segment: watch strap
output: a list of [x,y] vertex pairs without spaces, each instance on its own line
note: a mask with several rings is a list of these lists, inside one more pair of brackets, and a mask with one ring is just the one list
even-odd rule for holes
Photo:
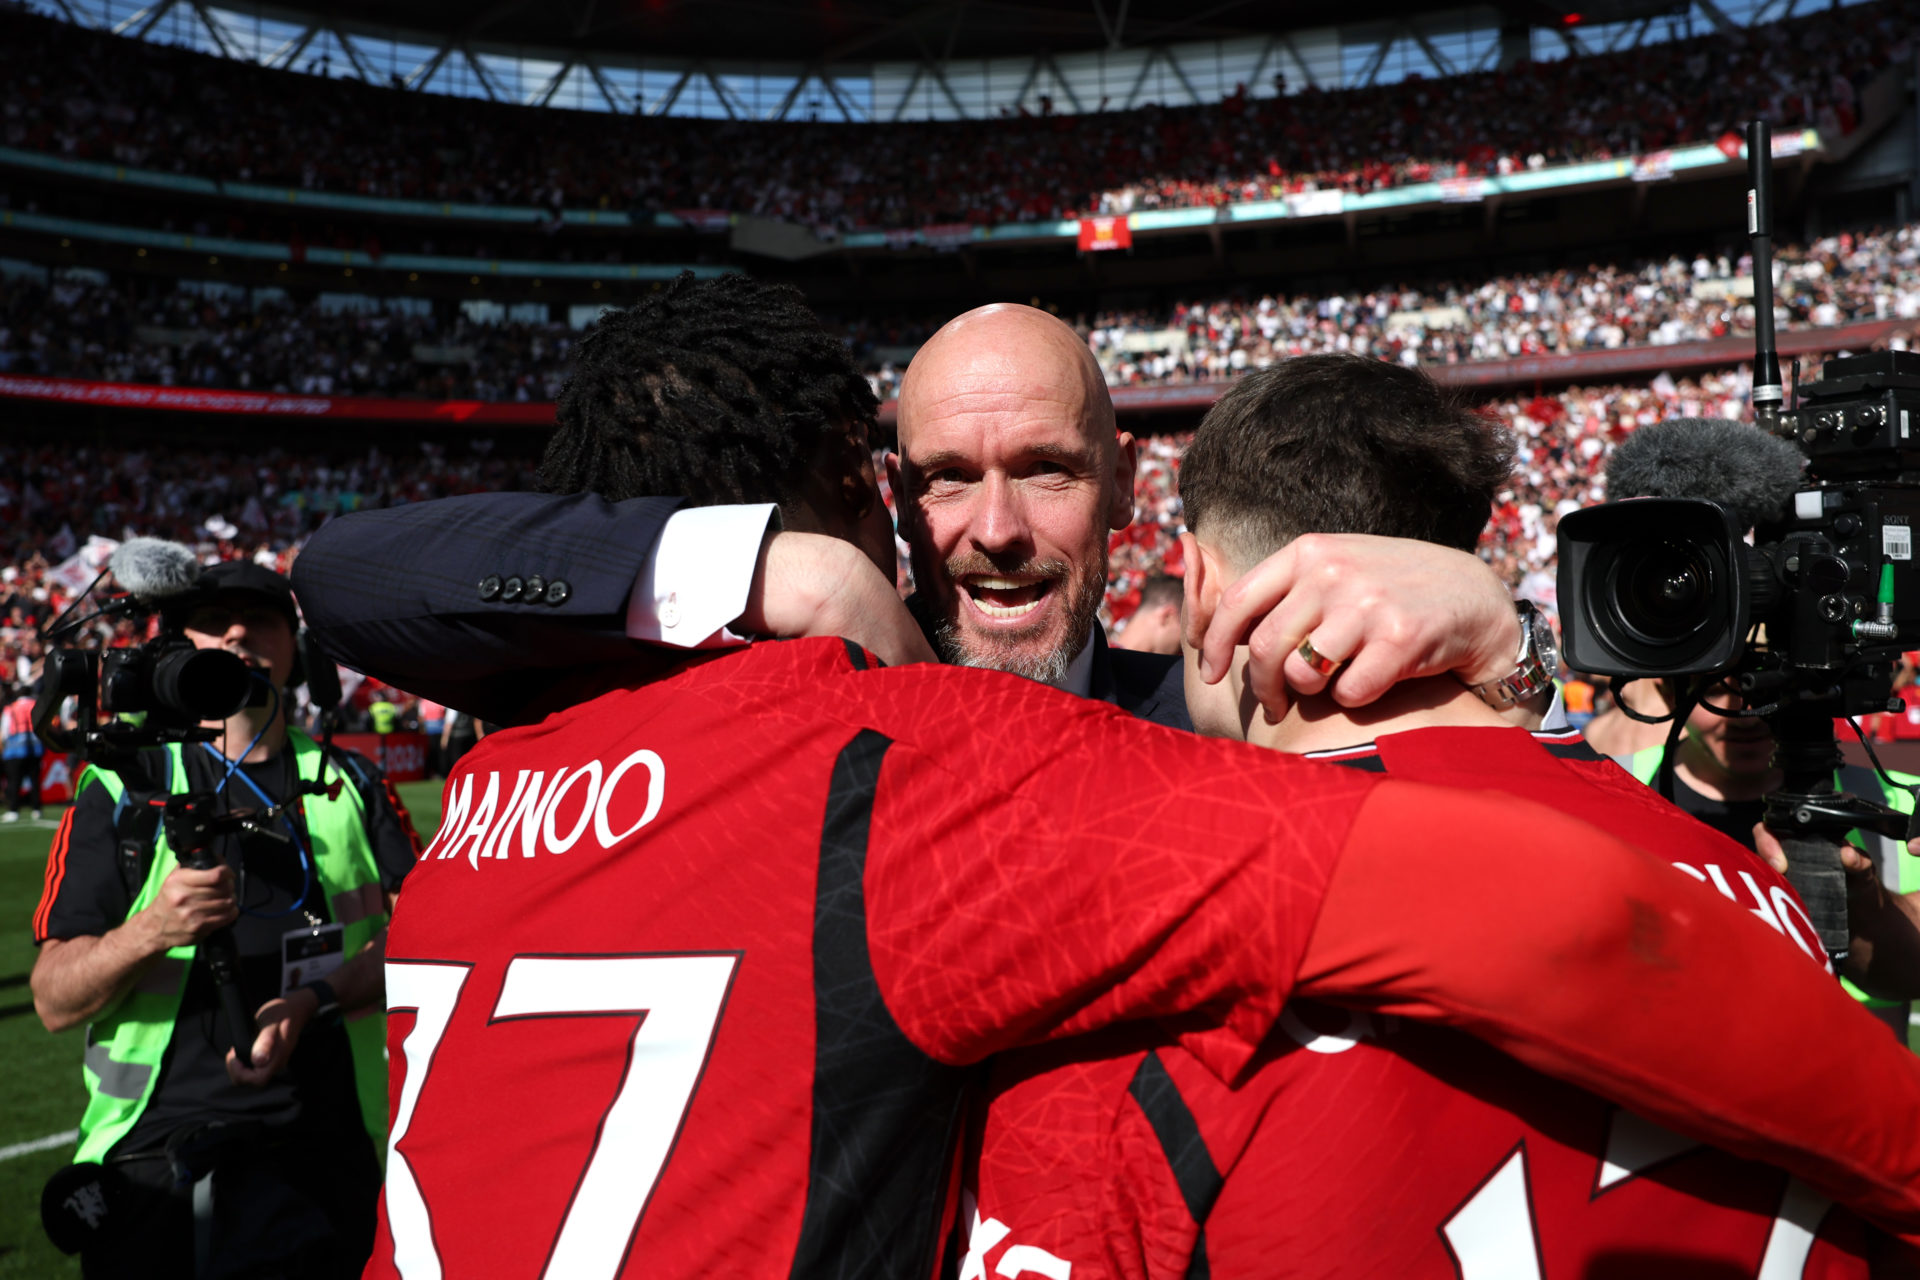
[[319,1019],[339,1012],[340,1007],[337,996],[330,983],[323,979],[318,979],[302,984],[301,989],[312,991],[315,995],[317,1004],[313,1017]]
[[1468,687],[1494,710],[1504,711],[1533,698],[1551,686],[1554,674],[1542,659],[1534,637],[1536,609],[1530,602],[1522,601],[1516,605],[1522,632],[1521,649],[1513,670],[1496,679]]

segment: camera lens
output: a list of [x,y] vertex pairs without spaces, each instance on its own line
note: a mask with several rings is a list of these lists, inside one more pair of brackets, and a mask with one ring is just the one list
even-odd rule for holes
[[222,650],[202,650],[184,647],[171,648],[160,654],[154,665],[152,685],[155,700],[160,707],[195,721],[226,718],[245,704],[249,690],[248,667],[237,656]]
[[1699,546],[1660,539],[1633,544],[1623,550],[1615,568],[1613,597],[1618,620],[1634,637],[1646,643],[1671,644],[1687,638],[1709,623],[1714,597],[1714,569]]
[[1740,655],[1766,562],[1747,549],[1732,516],[1716,504],[1688,499],[1645,498],[1612,503],[1568,513],[1560,523],[1560,602],[1570,664],[1607,676],[1691,675],[1725,671]]

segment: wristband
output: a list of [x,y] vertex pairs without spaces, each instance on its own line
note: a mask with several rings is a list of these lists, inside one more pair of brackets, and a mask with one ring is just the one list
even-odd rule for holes
[[339,1001],[331,984],[323,979],[303,983],[301,989],[313,992],[318,1003],[312,1018],[317,1019],[339,1012]]

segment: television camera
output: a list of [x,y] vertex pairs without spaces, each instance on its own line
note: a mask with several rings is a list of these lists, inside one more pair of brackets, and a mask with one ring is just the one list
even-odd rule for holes
[[[1772,286],[1770,129],[1758,120],[1747,131],[1756,356],[1753,368],[1754,427],[1694,421],[1650,427],[1620,447],[1609,483],[1644,495],[1568,514],[1558,526],[1559,586],[1566,660],[1575,669],[1611,677],[1622,710],[1643,721],[1617,694],[1624,681],[1658,676],[1683,682],[1663,761],[1661,785],[1670,798],[1679,731],[1711,683],[1725,681],[1741,698],[1737,710],[1704,705],[1719,714],[1762,718],[1774,732],[1781,786],[1767,797],[1764,819],[1787,853],[1788,873],[1829,953],[1837,959],[1848,951],[1845,875],[1836,845],[1856,829],[1903,841],[1917,834],[1908,817],[1881,803],[1838,792],[1835,721],[1900,708],[1892,683],[1904,648],[1920,647],[1920,565],[1914,560],[1914,527],[1920,523],[1920,355],[1890,351],[1827,361],[1820,378],[1786,401],[1775,347]],[[1621,460],[1635,482],[1616,485]],[[1883,779],[1871,743],[1859,736]]]

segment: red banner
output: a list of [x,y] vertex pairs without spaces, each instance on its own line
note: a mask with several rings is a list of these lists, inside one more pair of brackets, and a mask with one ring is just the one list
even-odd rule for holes
[[1089,217],[1080,219],[1078,225],[1078,248],[1082,251],[1099,251],[1131,248],[1133,243],[1129,218],[1125,216]]
[[542,402],[485,403],[476,401],[406,400],[351,396],[316,396],[97,382],[60,378],[0,375],[0,397],[127,408],[302,418],[345,418],[388,421],[455,422],[469,425],[548,426],[554,422],[555,405]]
[[334,742],[337,746],[358,752],[374,761],[392,781],[417,781],[427,777],[428,747],[426,734],[416,731],[401,731],[389,734],[357,733],[335,735]]

